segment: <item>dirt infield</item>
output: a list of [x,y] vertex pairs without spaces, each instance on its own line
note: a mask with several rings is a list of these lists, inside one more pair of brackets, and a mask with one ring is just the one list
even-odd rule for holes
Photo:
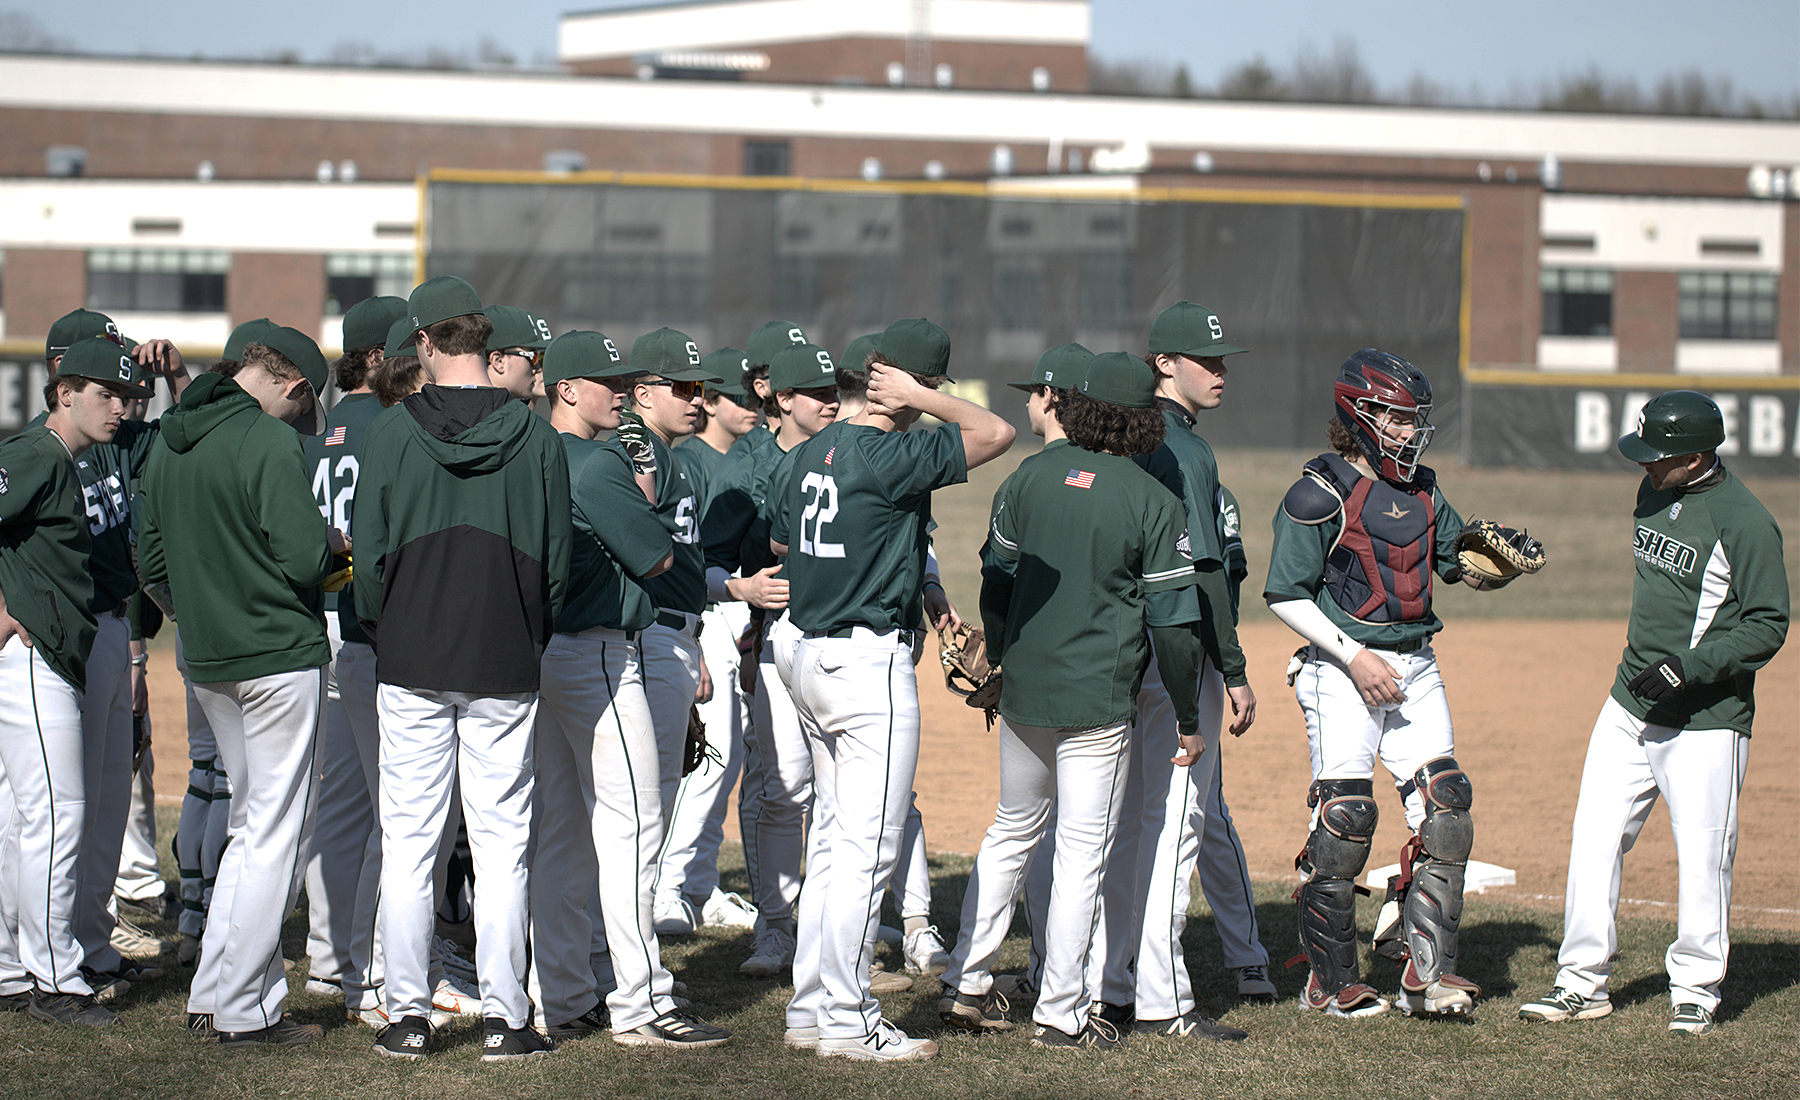
[[[1491,892],[1559,908],[1564,888],[1570,826],[1588,734],[1611,683],[1625,633],[1622,622],[1493,620],[1451,627],[1436,643],[1457,729],[1458,758],[1475,783],[1477,834],[1474,858],[1516,870],[1518,884]],[[1800,930],[1800,830],[1795,813],[1800,797],[1800,652],[1790,644],[1759,677],[1760,713],[1742,803],[1732,918],[1735,926]],[[1304,838],[1309,764],[1303,722],[1281,672],[1298,639],[1281,624],[1249,624],[1242,634],[1259,703],[1259,721],[1243,739],[1224,745],[1225,792],[1255,877],[1296,880],[1292,858]],[[942,688],[932,644],[920,672],[925,731],[916,788],[931,850],[974,853],[991,819],[998,792],[997,749],[980,716]],[[1672,919],[1676,885],[1675,857],[1665,808],[1659,805],[1626,863],[1622,894],[1641,915]],[[185,783],[183,706],[171,648],[158,647],[152,666],[153,723],[159,748],[158,801],[178,801]],[[1394,862],[1406,830],[1397,802],[1386,796],[1372,866]],[[727,825],[735,839],[735,813]]]

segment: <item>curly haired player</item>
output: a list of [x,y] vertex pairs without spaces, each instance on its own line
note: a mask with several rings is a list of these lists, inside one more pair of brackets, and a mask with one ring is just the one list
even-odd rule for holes
[[[1310,643],[1296,654],[1291,680],[1307,724],[1314,779],[1308,795],[1312,829],[1300,862],[1308,877],[1298,890],[1302,947],[1311,968],[1302,1003],[1333,1016],[1371,1016],[1390,1007],[1359,975],[1354,921],[1355,879],[1367,861],[1378,815],[1373,778],[1377,758],[1394,776],[1414,838],[1407,842],[1397,891],[1407,959],[1398,1005],[1411,1015],[1467,1014],[1480,989],[1455,973],[1464,873],[1473,841],[1470,783],[1455,761],[1450,712],[1430,641],[1442,625],[1430,606],[1432,574],[1481,589],[1491,586],[1460,571],[1455,553],[1464,525],[1419,457],[1430,441],[1431,386],[1425,376],[1402,358],[1364,348],[1341,364],[1335,382],[1336,419],[1327,425],[1334,452],[1308,462],[1274,517],[1274,542],[1264,595],[1274,613]],[[1377,948],[1385,954],[1401,952],[1378,933]]]

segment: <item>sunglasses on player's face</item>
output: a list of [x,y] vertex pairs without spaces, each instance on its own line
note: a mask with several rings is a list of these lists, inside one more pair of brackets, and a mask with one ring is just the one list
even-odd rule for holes
[[685,381],[666,379],[655,380],[645,380],[641,384],[652,386],[664,386],[669,387],[673,396],[680,400],[691,401],[701,398],[704,393],[704,381]]
[[518,357],[527,360],[534,369],[541,369],[545,352],[541,349],[534,349],[522,347],[513,347],[505,350],[504,354]]

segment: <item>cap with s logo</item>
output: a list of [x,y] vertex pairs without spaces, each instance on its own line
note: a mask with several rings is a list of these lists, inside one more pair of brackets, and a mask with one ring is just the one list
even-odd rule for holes
[[144,383],[144,373],[120,344],[104,336],[90,336],[78,341],[64,351],[57,372],[58,377],[84,377],[107,384],[120,390],[127,396],[135,398],[150,397],[155,391]]
[[102,313],[83,309],[76,309],[57,319],[51,326],[46,343],[46,358],[53,358],[64,353],[77,342],[93,337],[101,337],[111,341],[117,346],[123,346],[123,339],[116,325],[110,317]]
[[836,367],[828,351],[816,345],[808,343],[788,346],[776,352],[770,365],[769,385],[772,391],[817,389],[836,386]]
[[767,366],[772,364],[774,354],[785,347],[807,343],[806,336],[794,322],[783,320],[771,320],[758,327],[751,335],[745,346],[745,354],[751,366]]
[[589,330],[572,330],[556,337],[546,350],[542,378],[547,387],[562,381],[581,378],[592,379],[627,376],[644,372],[625,363],[614,342],[602,333]]
[[552,338],[547,322],[519,307],[503,305],[489,305],[482,310],[494,327],[487,344],[489,352],[517,347],[540,349],[547,347]]
[[1207,307],[1186,301],[1181,301],[1160,312],[1152,322],[1148,346],[1149,354],[1177,354],[1192,357],[1215,357],[1243,353],[1249,349],[1224,341],[1222,326],[1216,314]]
[[634,342],[629,360],[634,371],[644,372],[671,380],[715,382],[724,381],[717,372],[707,369],[695,343],[686,333],[665,326],[646,334]]

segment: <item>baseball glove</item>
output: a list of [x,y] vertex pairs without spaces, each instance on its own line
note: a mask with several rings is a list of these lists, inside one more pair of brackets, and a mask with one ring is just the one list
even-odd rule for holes
[[1458,565],[1464,574],[1475,576],[1492,587],[1498,587],[1523,574],[1535,574],[1545,566],[1546,556],[1542,543],[1522,531],[1512,529],[1490,520],[1472,520],[1467,523],[1458,539]]
[[708,758],[709,747],[707,742],[705,725],[698,713],[697,706],[690,704],[686,738],[683,755],[682,776],[687,776],[699,768]]
[[940,657],[948,689],[954,693],[967,698],[979,691],[992,673],[987,657],[984,632],[977,628],[971,628],[966,624],[946,625],[938,631],[940,642]]
[[333,556],[332,563],[333,571],[322,584],[323,591],[329,593],[339,592],[353,581],[353,566],[351,554]]

